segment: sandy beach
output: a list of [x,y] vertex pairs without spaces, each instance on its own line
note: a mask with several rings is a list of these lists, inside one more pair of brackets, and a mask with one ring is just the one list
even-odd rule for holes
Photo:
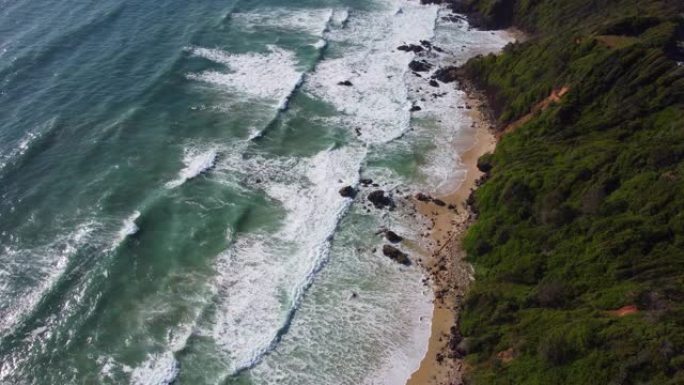
[[[428,201],[422,201],[414,198],[418,212],[426,218],[430,224],[423,235],[427,237],[430,247],[429,258],[420,262],[430,279],[435,295],[431,334],[428,344],[428,350],[418,369],[408,380],[406,385],[461,384],[462,361],[454,356],[449,345],[452,335],[452,328],[456,327],[458,307],[468,285],[472,278],[471,267],[463,260],[464,256],[460,246],[460,241],[472,217],[465,203],[482,174],[477,167],[477,161],[480,156],[494,150],[496,139],[484,111],[478,107],[469,111],[474,124],[474,145],[461,156],[461,161],[466,172],[465,178],[456,190],[444,196],[435,197]],[[466,104],[479,106],[483,103],[472,97]]]

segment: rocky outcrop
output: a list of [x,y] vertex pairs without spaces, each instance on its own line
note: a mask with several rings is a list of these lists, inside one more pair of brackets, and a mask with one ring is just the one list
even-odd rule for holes
[[382,250],[384,255],[397,262],[406,266],[411,265],[411,262],[407,254],[403,252],[395,247],[390,245],[384,245]]
[[409,67],[412,71],[419,72],[425,72],[429,71],[432,67],[432,65],[426,61],[422,60],[414,60],[409,63]]
[[446,67],[437,69],[431,77],[444,83],[449,83],[457,80],[459,75],[458,68],[454,66],[450,66]]
[[392,199],[388,196],[386,196],[384,190],[375,190],[368,195],[368,199],[376,208],[381,209],[387,206],[392,206],[393,204]]
[[[471,27],[482,29],[503,29],[511,25],[515,12],[515,0],[499,0],[485,3],[489,6],[483,8],[479,2],[458,0],[421,0],[421,4],[444,4],[453,12],[457,14],[466,14],[468,17],[468,21]],[[457,15],[449,20],[458,21]]]
[[354,198],[357,192],[356,189],[351,186],[345,186],[339,190],[339,194],[343,197],[350,198]]

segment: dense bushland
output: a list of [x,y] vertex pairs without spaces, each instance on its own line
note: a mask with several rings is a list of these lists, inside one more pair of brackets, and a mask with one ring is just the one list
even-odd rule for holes
[[[548,385],[645,384],[684,384],[684,71],[681,42],[684,38],[683,1],[501,0],[471,0],[460,3],[461,9],[478,14],[480,24],[496,28],[513,24],[531,33],[529,41],[508,46],[502,55],[474,58],[462,70],[489,96],[501,129],[518,120],[514,131],[504,134],[495,152],[480,160],[481,168],[489,170],[487,180],[473,196],[478,217],[465,238],[465,247],[476,270],[476,280],[469,294],[460,321],[470,380],[474,384]],[[535,108],[553,92],[564,89],[568,92],[545,108]],[[531,119],[519,120],[531,112]]]

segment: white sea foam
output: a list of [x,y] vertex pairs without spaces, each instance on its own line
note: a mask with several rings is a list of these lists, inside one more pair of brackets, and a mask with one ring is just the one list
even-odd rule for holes
[[261,28],[278,29],[293,32],[303,32],[315,36],[321,36],[327,25],[327,24],[333,13],[333,9],[319,8],[303,9],[283,8],[262,8],[243,13],[236,13],[231,16],[231,21],[243,31],[253,31]]
[[129,216],[123,221],[122,226],[119,230],[111,248],[114,249],[129,236],[137,233],[139,229],[135,222],[139,218],[141,214],[140,212],[136,210]]
[[330,20],[330,26],[337,28],[344,28],[348,20],[349,16],[349,10],[347,9],[337,9],[335,10],[334,10],[333,14]]
[[[304,90],[331,103],[343,114],[342,124],[359,131],[360,139],[368,143],[382,143],[390,141],[400,136],[410,128],[410,112],[411,104],[404,80],[412,54],[396,50],[398,46],[408,41],[428,39],[432,36],[437,7],[397,1],[388,1],[384,11],[358,15],[348,20],[345,14],[339,15],[340,24],[345,28],[331,28],[325,36],[328,41],[345,47],[342,55],[324,60],[318,65],[316,71],[310,75]],[[353,87],[341,87],[337,83],[344,80],[351,80]],[[403,12],[397,12],[400,4]]]
[[98,225],[92,221],[80,225],[75,230],[60,237],[44,245],[29,249],[19,249],[7,244],[0,251],[0,311],[3,315],[0,319],[0,335],[4,334],[10,330],[27,314],[32,311],[45,294],[65,272],[71,256],[81,247],[87,243]]
[[315,384],[358,384],[365,383],[402,384],[425,352],[432,310],[430,290],[420,283],[421,274],[418,269],[398,267],[394,262],[370,252],[364,245],[371,239],[367,228],[345,222],[346,227],[337,234],[330,261],[308,293],[288,333],[272,354],[250,372],[250,379],[257,385],[277,383],[284,385]]
[[178,374],[179,368],[177,362],[172,353],[167,351],[162,353],[153,354],[149,354],[147,358],[142,365],[132,369],[130,377],[131,384],[136,385],[162,385],[171,384]]
[[53,118],[33,129],[26,132],[16,143],[13,147],[0,154],[0,172],[7,166],[23,156],[29,149],[33,143],[47,132],[52,129],[57,120],[56,118]]
[[211,329],[201,331],[211,336],[230,361],[233,371],[248,367],[259,361],[263,354],[272,348],[282,327],[288,322],[292,312],[298,305],[305,290],[310,284],[327,257],[331,237],[342,214],[350,202],[340,196],[338,180],[351,182],[357,179],[359,163],[363,156],[363,149],[347,147],[340,149],[324,151],[310,159],[274,161],[256,157],[244,162],[234,163],[231,159],[219,166],[232,173],[239,172],[260,175],[265,181],[264,188],[269,197],[281,203],[287,214],[281,228],[274,234],[258,233],[238,237],[235,245],[220,256],[216,269],[219,274],[217,285],[219,302],[215,320],[211,321]]
[[179,173],[178,177],[174,180],[166,183],[166,188],[174,188],[180,186],[188,180],[194,178],[212,168],[216,160],[217,152],[215,148],[205,149],[200,150],[193,148],[185,150],[183,162],[185,166]]
[[239,95],[274,102],[276,107],[280,109],[285,108],[290,95],[301,81],[303,74],[303,69],[298,67],[296,58],[293,52],[274,46],[269,46],[267,52],[258,53],[254,52],[242,54],[232,54],[221,50],[197,47],[189,49],[192,54],[227,66],[230,72],[222,72],[211,70],[198,73],[193,73],[186,75],[190,79],[213,84],[224,88]]
[[324,39],[319,39],[316,43],[312,44],[312,46],[318,49],[322,49],[323,48],[327,45],[327,41]]

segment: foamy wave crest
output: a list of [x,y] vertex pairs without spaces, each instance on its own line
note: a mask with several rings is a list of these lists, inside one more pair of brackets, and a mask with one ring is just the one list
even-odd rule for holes
[[253,98],[258,98],[274,102],[279,110],[286,107],[288,98],[300,83],[304,72],[298,69],[296,59],[293,52],[274,46],[269,46],[267,53],[260,53],[232,54],[221,50],[197,47],[190,49],[192,54],[227,66],[231,72],[207,71],[199,73],[192,73],[187,75],[188,79],[214,84],[225,88],[233,92]]
[[320,50],[321,49],[325,48],[326,44],[327,46],[327,41],[324,39],[319,39],[316,43],[312,44],[313,47]]
[[331,18],[330,22],[330,26],[333,26],[337,28],[344,28],[349,18],[349,12],[346,8],[341,10],[335,10]]
[[3,247],[0,251],[0,315],[0,335],[4,334],[13,328],[26,315],[31,312],[43,297],[65,272],[71,256],[89,241],[92,234],[99,225],[94,222],[88,222],[81,225],[74,231],[66,234],[45,245],[30,249],[16,249],[9,245]]
[[270,8],[262,8],[256,10],[244,13],[234,13],[231,20],[244,31],[252,31],[260,28],[277,29],[298,32],[303,32],[315,36],[321,36],[334,10],[325,8],[313,9]]
[[128,236],[133,235],[138,232],[139,229],[135,222],[139,218],[141,214],[140,212],[136,210],[129,216],[124,220],[122,226],[119,230],[115,239],[110,249],[114,249],[120,245]]
[[[254,98],[272,103],[277,112],[276,117],[281,112],[286,110],[290,99],[295,90],[302,84],[304,77],[304,70],[297,69],[296,60],[293,52],[269,45],[269,53],[261,53],[233,54],[220,50],[203,48],[195,48],[191,49],[192,54],[227,66],[233,72],[227,73],[215,71],[207,71],[197,74],[187,74],[188,79],[211,83],[227,89],[249,99]],[[249,137],[249,141],[259,137],[264,133],[265,127],[252,129]]]
[[130,377],[131,384],[136,385],[158,385],[171,384],[176,377],[179,371],[178,363],[171,352],[164,352],[156,354],[150,354],[142,365],[132,369]]
[[4,153],[0,153],[0,171],[20,158],[27,152],[33,143],[54,127],[54,125],[57,119],[53,118],[36,128],[25,133],[17,142],[14,147]]
[[188,180],[194,178],[213,167],[217,156],[217,150],[212,148],[213,149],[199,151],[195,149],[186,149],[183,161],[185,166],[179,173],[178,177],[174,180],[166,183],[166,188],[174,188],[180,186]]
[[265,180],[261,184],[269,197],[282,204],[288,214],[275,234],[258,233],[239,236],[233,246],[219,257],[216,268],[219,275],[216,284],[218,301],[216,315],[200,333],[211,338],[230,363],[231,371],[237,372],[255,365],[268,352],[276,346],[280,337],[285,331],[306,290],[326,261],[331,241],[339,220],[351,202],[339,195],[339,179],[352,184],[358,177],[358,169],[365,153],[361,148],[344,148],[322,152],[310,159],[299,160],[289,159],[277,160],[254,157],[246,161],[241,159],[228,160],[217,168],[233,173],[247,173]]

